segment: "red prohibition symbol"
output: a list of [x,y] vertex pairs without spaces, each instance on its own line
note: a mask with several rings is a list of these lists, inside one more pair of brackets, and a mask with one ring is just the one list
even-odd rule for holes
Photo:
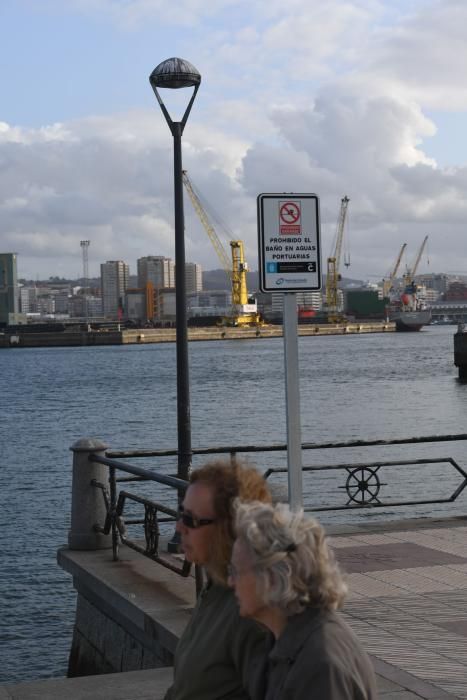
[[293,202],[285,202],[280,208],[280,219],[286,224],[294,224],[299,220],[300,216],[300,209],[299,205]]

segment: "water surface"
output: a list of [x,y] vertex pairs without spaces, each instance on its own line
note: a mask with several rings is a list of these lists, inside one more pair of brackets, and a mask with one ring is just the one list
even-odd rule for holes
[[[20,349],[0,350],[0,506],[2,533],[2,564],[0,571],[2,682],[65,675],[74,615],[75,595],[70,577],[56,567],[56,549],[66,542],[70,516],[71,458],[70,446],[81,437],[99,437],[114,449],[176,447],[176,385],[174,344],[138,346]],[[300,338],[299,343],[303,441],[315,442],[404,437],[466,432],[467,386],[458,382],[453,360],[453,327],[428,327],[420,333]],[[262,339],[190,343],[192,430],[193,446],[285,443],[283,339]],[[411,468],[385,473],[385,480],[400,498],[448,493],[458,480],[453,470],[438,466],[423,471]],[[308,465],[408,458],[407,447],[310,452],[304,459]],[[346,502],[342,475],[328,473],[324,480],[309,474],[304,483],[307,504],[315,505]],[[466,497],[457,504],[357,513],[357,519],[391,518],[414,515],[465,513]],[[410,458],[454,456],[465,466],[463,444],[418,446],[410,452]],[[267,455],[256,460],[264,467],[284,464],[284,455]],[[320,515],[324,523],[350,519],[339,512]],[[173,461],[163,460],[160,468],[173,470]]]

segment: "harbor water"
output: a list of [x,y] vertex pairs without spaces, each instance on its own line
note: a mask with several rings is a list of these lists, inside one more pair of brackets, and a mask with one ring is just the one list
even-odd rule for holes
[[[2,533],[0,580],[1,629],[0,633],[1,683],[65,675],[74,617],[75,596],[71,579],[55,565],[56,548],[66,543],[70,517],[72,443],[82,437],[99,437],[113,449],[164,449],[176,447],[176,391],[175,346],[171,344],[0,350],[0,514]],[[331,442],[466,433],[467,385],[459,382],[453,362],[453,326],[431,326],[419,332],[344,336],[304,337],[299,340],[303,442]],[[284,360],[282,339],[262,339],[190,343],[191,404],[193,446],[232,445],[263,445],[285,442]],[[399,460],[400,466],[380,468],[378,499],[393,502],[448,498],[463,479],[443,458],[452,457],[466,469],[465,444],[457,443],[306,451],[303,462],[310,466]],[[380,518],[420,517],[467,514],[467,491],[454,503],[378,508],[350,513],[339,510],[319,512],[324,524]],[[345,505],[349,495],[345,487],[348,471],[323,471],[304,474],[305,505],[310,508]],[[285,466],[285,452],[248,456],[262,468]],[[138,465],[173,473],[175,460],[138,460]],[[435,464],[412,465],[403,463],[425,458],[440,460]],[[285,488],[285,476],[273,476]]]

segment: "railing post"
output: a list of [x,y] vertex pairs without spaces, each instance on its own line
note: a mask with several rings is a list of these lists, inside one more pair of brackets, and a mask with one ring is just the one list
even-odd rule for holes
[[104,525],[107,513],[102,491],[91,484],[92,480],[108,485],[108,468],[104,465],[97,464],[89,461],[89,455],[93,453],[103,456],[108,445],[97,439],[81,438],[70,447],[73,454],[72,501],[71,526],[68,536],[68,547],[73,550],[91,550],[112,548],[112,537],[95,531],[94,524]]
[[465,329],[465,325],[463,322],[459,322],[457,331],[454,335],[454,363],[458,369],[459,375],[459,379],[462,383],[467,381],[467,333]]

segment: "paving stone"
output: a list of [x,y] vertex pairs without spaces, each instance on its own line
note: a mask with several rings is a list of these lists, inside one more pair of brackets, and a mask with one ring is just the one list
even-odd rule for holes
[[[453,621],[437,622],[437,626],[441,627],[455,634],[460,636],[467,637],[467,620],[462,620],[460,621]],[[467,669],[466,672],[467,675]]]
[[453,587],[441,582],[419,575],[417,570],[409,569],[398,569],[394,570],[378,571],[369,572],[367,576],[397,587],[404,591],[425,593],[423,592],[452,591]]
[[377,686],[379,695],[391,692],[401,692],[401,687],[395,682],[383,677],[384,676],[377,675]]
[[331,547],[335,549],[339,548],[350,547],[355,546],[355,537],[333,536],[328,538],[328,542]]
[[446,567],[451,570],[453,570],[464,573],[467,573],[467,564],[453,564]]
[[350,574],[346,579],[351,590],[355,590],[356,593],[360,593],[370,597],[393,596],[398,597],[401,593],[401,589],[363,574]]
[[450,566],[435,565],[435,566],[417,568],[417,574],[425,576],[434,580],[442,582],[456,588],[467,588],[467,572],[462,572],[455,569]]
[[382,571],[396,569],[408,569],[432,565],[453,564],[467,564],[467,558],[444,552],[411,542],[399,543],[348,547],[337,550],[336,555],[340,565],[346,571],[350,573],[366,573],[374,571]]
[[362,544],[373,545],[390,544],[399,543],[399,541],[394,537],[390,535],[378,533],[376,534],[360,535],[353,537],[354,545]]
[[[422,531],[415,531],[407,534],[404,538],[407,543],[413,543],[446,553],[466,558],[467,556],[467,551],[465,542],[450,542],[446,539],[442,540],[436,536],[429,535]],[[445,563],[440,561],[439,563]]]

